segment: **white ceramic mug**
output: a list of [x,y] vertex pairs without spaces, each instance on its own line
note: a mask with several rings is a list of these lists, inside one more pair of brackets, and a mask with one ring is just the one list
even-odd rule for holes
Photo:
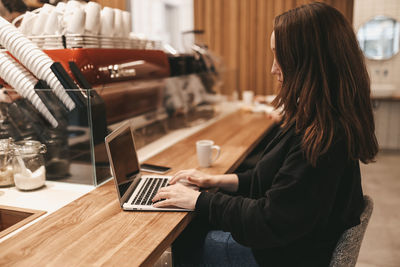
[[64,32],[62,33],[75,34],[83,34],[85,30],[85,22],[86,14],[84,9],[84,5],[79,1],[77,1],[71,0],[67,2],[65,6],[59,8],[64,9],[62,22],[64,30]]
[[243,90],[242,96],[244,104],[248,105],[252,105],[253,103],[254,96],[254,92],[249,90],[245,90],[244,92]]
[[69,9],[73,10],[77,8],[82,8],[84,4],[85,4],[87,3],[82,3],[79,1],[74,0],[70,0],[66,3],[65,7],[65,11],[68,12]]
[[66,3],[64,2],[59,2],[56,6],[55,8],[56,12],[60,13],[58,14],[63,14],[65,10],[66,6]]
[[121,37],[123,37],[125,33],[122,10],[115,8],[114,11],[114,36]]
[[27,13],[22,14],[13,20],[12,24],[16,26],[17,22],[21,21],[19,27],[18,26],[19,31],[23,33],[24,35],[28,36],[32,35],[32,25],[34,25],[35,21],[36,17],[37,19],[37,14],[29,11],[25,12]]
[[101,21],[100,34],[104,36],[113,36],[114,34],[114,9],[109,7],[104,7],[101,11]]
[[122,11],[122,16],[124,32],[124,37],[129,38],[129,35],[131,31],[131,16],[130,12],[126,11]]
[[85,7],[86,18],[85,23],[85,29],[86,33],[94,35],[96,35],[99,33],[100,27],[101,6],[101,5],[95,2],[89,2]]
[[44,34],[44,29],[46,25],[47,20],[49,16],[49,13],[45,12],[40,12],[40,13],[36,15],[36,17],[35,21],[33,25],[32,31],[32,35],[37,36]]
[[60,22],[61,20],[61,15],[55,10],[53,10],[50,14],[46,22],[45,28],[44,29],[44,33],[47,35],[53,35],[57,34],[57,35],[62,33],[62,27]]
[[38,36],[46,34],[45,29],[47,25],[47,22],[51,14],[54,10],[55,6],[48,4],[44,4],[42,7],[35,10],[32,12],[39,12],[36,19],[32,29],[32,35]]
[[55,8],[55,6],[50,4],[45,3],[41,8],[40,11],[40,13],[44,12],[50,14]]
[[70,34],[84,34],[85,28],[85,15],[86,17],[85,11],[81,8],[75,8],[69,13],[64,13],[64,19],[66,23],[66,32]]
[[[212,163],[216,161],[218,158],[220,154],[221,149],[218,145],[214,145],[214,141],[210,140],[200,140],[196,142],[196,147],[198,162],[200,167],[210,167]],[[213,150],[216,150],[216,154],[213,159]]]

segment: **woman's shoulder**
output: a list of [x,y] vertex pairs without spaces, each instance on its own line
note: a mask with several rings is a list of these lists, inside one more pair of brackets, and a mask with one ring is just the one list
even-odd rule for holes
[[[326,150],[321,153],[318,158],[317,165],[319,165],[323,162],[331,162],[334,160],[339,160],[341,161],[349,159],[347,149],[348,151],[348,145],[346,136],[345,132],[340,126],[336,127],[327,147]],[[304,145],[305,131],[297,131],[295,124],[288,126],[285,134],[286,136],[285,141],[290,148],[289,152],[298,153],[305,157],[304,158],[306,161],[305,153],[306,153]]]

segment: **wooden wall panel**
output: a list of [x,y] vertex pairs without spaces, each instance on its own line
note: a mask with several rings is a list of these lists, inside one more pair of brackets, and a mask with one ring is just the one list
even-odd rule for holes
[[126,10],[126,1],[118,0],[94,0],[94,2],[96,2],[102,5],[102,7],[108,6],[107,7],[117,8],[122,10]]
[[[239,72],[238,78],[239,78],[238,85],[239,83],[239,88],[247,88],[248,86],[247,81],[250,76],[249,70],[248,66],[251,61],[248,54],[250,48],[248,40],[250,39],[248,28],[248,11],[249,5],[244,1],[240,1],[239,10],[239,38],[240,42],[238,54],[239,54],[239,63],[237,71]],[[233,91],[237,91],[238,88],[231,88],[225,87],[224,93],[232,93]],[[236,35],[237,33],[231,33]]]
[[[223,77],[225,86],[221,89],[221,93],[230,95],[234,92],[240,93],[245,90],[252,90],[257,94],[269,94],[274,93],[278,85],[276,79],[270,74],[273,58],[272,52],[270,50],[270,35],[272,31],[274,17],[288,10],[300,5],[315,2],[311,0],[281,0],[277,1],[269,0],[194,0],[194,17],[195,28],[205,30],[204,36],[197,37],[196,41],[206,44],[217,55],[221,57],[225,65],[223,72]],[[343,13],[351,23],[353,15],[353,0],[321,0],[335,7]]]

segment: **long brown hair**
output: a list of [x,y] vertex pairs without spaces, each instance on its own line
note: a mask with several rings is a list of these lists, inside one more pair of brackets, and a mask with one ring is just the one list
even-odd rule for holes
[[295,123],[296,132],[303,134],[303,147],[306,157],[312,165],[316,165],[318,158],[329,150],[338,134],[344,137],[347,147],[347,156],[353,160],[360,160],[365,163],[372,162],[378,151],[378,146],[374,131],[375,130],[370,95],[370,81],[362,52],[359,47],[355,34],[352,27],[342,14],[334,8],[324,3],[312,3],[288,11],[276,17],[274,22],[275,44],[276,59],[280,66],[283,74],[283,81],[282,86],[274,103],[276,107],[282,107],[284,112],[284,125]]

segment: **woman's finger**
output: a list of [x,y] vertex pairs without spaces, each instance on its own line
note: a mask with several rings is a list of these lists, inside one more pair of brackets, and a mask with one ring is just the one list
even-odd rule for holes
[[175,184],[178,181],[182,179],[186,178],[186,177],[190,171],[191,170],[182,170],[178,172],[171,178],[171,179],[169,183],[171,184]]
[[202,179],[197,177],[189,176],[188,175],[187,180],[188,182],[192,184],[195,184],[197,186],[202,186],[203,184]]
[[158,201],[162,199],[166,199],[170,198],[170,196],[169,192],[159,192],[153,197],[152,202],[154,202]]
[[153,207],[160,208],[167,207],[176,206],[175,201],[170,199],[165,199],[167,200],[163,200],[153,204]]
[[170,184],[174,184],[180,180],[185,179],[187,180],[188,177],[194,175],[194,170],[184,170],[177,173],[171,178],[170,183]]
[[187,176],[184,174],[180,174],[175,176],[170,179],[169,184],[174,184],[180,180],[185,178]]
[[160,188],[156,195],[154,197],[152,201],[157,201],[161,199],[168,199],[173,198],[178,195],[179,195],[179,189],[181,185],[180,184],[176,184],[171,186],[165,187]]

